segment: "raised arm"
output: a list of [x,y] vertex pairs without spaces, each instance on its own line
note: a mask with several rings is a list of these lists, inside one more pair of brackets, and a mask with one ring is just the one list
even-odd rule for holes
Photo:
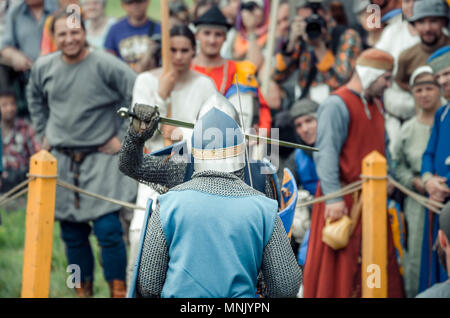
[[119,170],[126,175],[142,183],[155,183],[170,188],[182,183],[185,175],[187,163],[179,156],[160,156],[144,155],[143,150],[145,141],[151,138],[156,130],[159,120],[159,113],[153,110],[147,105],[138,104],[134,106],[134,111],[138,119],[133,119],[126,135],[119,154]]

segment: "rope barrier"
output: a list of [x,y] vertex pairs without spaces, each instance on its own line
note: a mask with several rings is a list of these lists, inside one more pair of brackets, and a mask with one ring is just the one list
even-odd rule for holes
[[393,178],[389,177],[389,181],[397,188],[406,195],[412,198],[418,202],[420,204],[431,211],[437,214],[440,214],[440,210],[445,206],[442,203],[432,200],[426,197],[416,193],[408,189],[393,179]]
[[27,177],[39,178],[44,179],[54,179],[59,177],[56,175],[51,176],[45,175],[39,175],[27,173]]
[[370,176],[360,175],[360,178],[365,181],[367,180],[368,181],[373,180],[377,181],[381,181],[388,180],[388,176]]
[[10,197],[0,202],[0,207],[5,205],[9,202],[14,200],[22,196],[28,192],[28,188],[25,188],[20,191],[16,193]]
[[440,210],[445,206],[442,203],[432,200],[426,197],[412,191],[403,186],[391,177],[389,176],[370,176],[360,175],[362,180],[353,183],[348,185],[333,193],[308,201],[301,203],[297,205],[298,208],[307,207],[315,204],[320,203],[346,195],[356,192],[362,189],[363,182],[372,181],[370,180],[381,181],[386,180],[390,182],[394,187],[398,189],[406,195],[414,199],[420,204],[429,210],[437,214],[440,214]]
[[0,206],[3,205],[4,201],[8,200],[9,202],[9,198],[15,193],[23,188],[28,185],[28,183],[35,179],[34,178],[30,178],[25,180],[13,188],[3,195],[0,199]]
[[357,181],[344,187],[340,189],[341,190],[329,194],[309,201],[298,204],[297,207],[300,208],[310,206],[314,204],[320,203],[333,199],[341,197],[345,195],[351,194],[355,192],[360,191],[362,188],[362,181]]
[[[297,207],[301,208],[310,206],[315,204],[320,203],[360,191],[363,183],[372,180],[379,181],[388,180],[394,187],[398,189],[406,195],[410,197],[429,210],[437,214],[439,214],[444,205],[441,203],[430,199],[408,189],[389,176],[379,176],[379,177],[360,175],[362,180],[357,181],[348,185],[333,193],[305,202],[300,203]],[[57,174],[53,176],[48,176],[31,174],[27,174],[28,179],[22,182],[6,193],[0,198],[0,207],[11,201],[27,193],[28,189],[21,189],[27,186],[29,182],[33,181],[37,178],[48,179],[58,178]],[[57,185],[68,190],[81,193],[94,198],[102,200],[128,208],[140,210],[145,210],[145,208],[126,202],[103,196],[80,188],[68,183],[62,181],[58,179],[57,181]]]
[[68,183],[64,182],[60,180],[57,180],[57,185],[64,188],[72,191],[77,192],[102,200],[119,205],[125,207],[133,209],[144,210],[145,210],[145,208],[126,202],[110,198],[97,194],[88,191],[80,188]]
[[[11,201],[12,201],[27,193],[29,188],[21,189],[26,187],[29,183],[37,178],[47,179],[51,179],[58,178],[58,175],[52,176],[48,176],[31,174],[27,174],[28,179],[22,182],[6,193],[0,198],[0,207]],[[77,192],[102,200],[128,208],[141,210],[145,210],[145,208],[126,202],[107,197],[97,194],[93,193],[70,184],[64,182],[60,180],[57,180],[57,185],[61,187],[72,191]]]

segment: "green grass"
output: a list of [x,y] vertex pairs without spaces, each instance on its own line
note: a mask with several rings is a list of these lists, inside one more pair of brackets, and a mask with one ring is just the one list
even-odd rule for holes
[[[108,16],[116,17],[118,18],[126,15],[125,14],[125,13],[121,6],[120,0],[108,0],[107,3],[106,12]],[[147,13],[151,18],[155,20],[160,21],[160,0],[150,0],[150,4],[148,8]],[[184,2],[190,7],[191,6],[193,1],[192,0],[188,0]]]
[[[12,212],[6,212],[2,209],[2,224],[0,227],[0,298],[13,298],[20,297],[21,288],[23,257],[25,233],[25,218],[26,212],[23,210]],[[50,298],[69,298],[76,297],[74,290],[70,289],[66,286],[66,281],[70,274],[66,272],[67,264],[63,243],[60,237],[60,230],[59,223],[55,221],[54,225],[51,269],[50,282]],[[99,263],[99,248],[95,237],[91,235],[91,242],[96,260],[95,266],[94,297],[98,297],[102,298],[109,297],[109,290],[103,276],[102,269]]]
[[[2,219],[2,224],[0,227],[0,298],[11,298],[20,297],[21,289],[24,242],[25,236],[25,210],[20,210],[13,212],[6,212],[1,209]],[[53,237],[52,257],[50,283],[50,298],[65,298],[76,297],[74,291],[66,286],[66,281],[70,274],[66,272],[67,264],[63,243],[60,237],[60,230],[59,223],[55,222],[54,226]],[[109,290],[103,276],[102,269],[99,263],[99,248],[95,237],[91,235],[91,242],[96,261],[95,268],[94,297],[109,297]],[[106,10],[107,15],[119,18],[125,16],[119,0],[108,0]],[[152,19],[160,21],[160,0],[151,0],[147,13]],[[189,7],[192,3],[192,0],[187,0],[186,3]]]

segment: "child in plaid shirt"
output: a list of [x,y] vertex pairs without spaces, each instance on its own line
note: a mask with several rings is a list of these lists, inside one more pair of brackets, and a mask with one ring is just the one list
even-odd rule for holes
[[3,171],[1,177],[1,192],[6,192],[21,182],[26,179],[26,174],[29,169],[29,161],[31,156],[35,153],[40,150],[40,146],[35,137],[35,133],[30,123],[25,120],[16,117],[17,112],[16,99],[14,91],[4,90],[0,92],[0,104],[1,118],[2,136],[3,150],[2,159]]

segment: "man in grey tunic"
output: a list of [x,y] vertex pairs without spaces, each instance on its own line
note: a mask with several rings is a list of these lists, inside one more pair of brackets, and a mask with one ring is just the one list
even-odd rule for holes
[[[136,75],[127,65],[108,53],[92,50],[87,46],[85,27],[80,17],[72,27],[67,22],[68,17],[74,18],[65,10],[56,15],[51,27],[59,51],[38,59],[32,70],[27,92],[30,114],[38,135],[43,138],[43,144],[58,160],[58,178],[63,181],[104,196],[130,202],[135,199],[137,186],[136,182],[120,173],[117,168],[118,163],[116,154],[120,150],[121,140],[126,130],[125,124],[116,114],[117,107],[124,102],[129,103]],[[110,286],[112,297],[125,297],[126,248],[122,237],[122,229],[118,214],[119,207],[114,204],[74,193],[58,187],[56,197],[55,218],[60,221],[61,233],[65,244],[69,264],[76,264],[80,266],[81,274],[81,288],[76,289],[78,296],[92,296],[92,288],[94,260],[88,238],[91,228],[89,221],[93,222],[93,230],[101,247],[101,255],[105,278]]]

